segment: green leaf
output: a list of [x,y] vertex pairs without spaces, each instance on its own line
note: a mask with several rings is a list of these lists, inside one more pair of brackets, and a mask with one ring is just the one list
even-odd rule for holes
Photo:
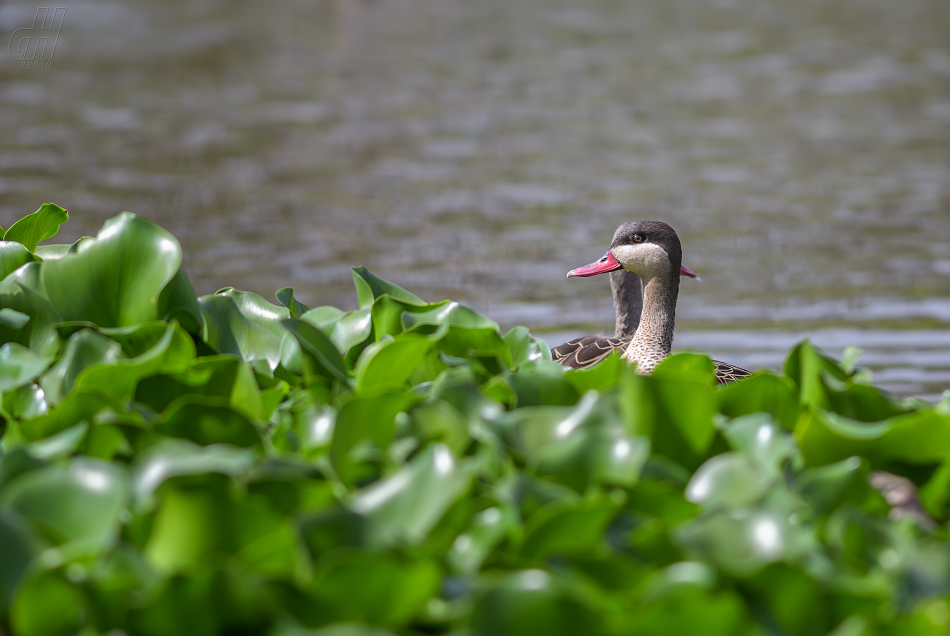
[[49,300],[29,287],[18,285],[19,289],[11,293],[0,293],[0,309],[10,309],[31,318],[25,326],[17,327],[0,323],[0,342],[16,342],[42,355],[50,355],[55,353],[59,346],[59,338],[55,325],[60,319]]
[[950,417],[931,409],[926,409],[894,417],[875,423],[867,423],[854,420],[830,412],[810,409],[804,413],[795,430],[795,435],[806,463],[812,466],[828,464],[856,455],[868,458],[875,468],[886,466],[889,462],[898,461],[913,464],[935,464],[950,459]]
[[115,399],[108,395],[95,390],[86,390],[80,391],[71,391],[61,403],[40,416],[21,422],[20,429],[24,437],[29,440],[36,440],[43,439],[67,429],[85,420],[89,421],[102,412],[123,413],[124,409]]
[[351,268],[353,278],[357,293],[360,308],[366,308],[372,306],[375,300],[384,295],[388,295],[397,300],[417,305],[423,305],[427,303],[410,292],[390,282],[376,276],[363,266]]
[[4,614],[4,609],[8,607],[15,591],[27,572],[29,566],[39,551],[41,544],[31,532],[25,520],[18,514],[9,508],[0,509],[0,561],[3,565],[0,569],[0,615]]
[[136,505],[139,509],[146,509],[153,505],[153,497],[156,490],[167,480],[179,476],[212,474],[237,475],[246,472],[255,459],[255,454],[252,450],[242,449],[227,445],[216,445],[203,447],[180,439],[173,440],[169,439],[160,442],[138,456],[134,473],[134,490]]
[[299,319],[289,319],[281,322],[296,340],[300,347],[304,362],[304,371],[309,375],[320,375],[327,378],[343,380],[347,380],[347,371],[342,356],[331,340],[318,329],[309,323]]
[[42,205],[37,211],[22,218],[7,230],[3,237],[3,241],[15,241],[22,244],[31,252],[35,251],[39,242],[51,238],[57,234],[60,225],[68,220],[68,214],[66,210],[52,203]]
[[606,632],[601,624],[602,618],[580,601],[548,573],[539,569],[505,572],[495,585],[483,594],[472,611],[470,634],[474,636],[490,636],[524,634],[543,634],[553,636],[567,636],[575,634],[597,634]]
[[55,545],[68,545],[77,553],[93,553],[103,549],[116,539],[120,521],[120,513],[128,498],[128,486],[125,472],[114,464],[92,459],[75,458],[68,466],[50,466],[26,473],[8,484],[0,495],[0,501],[29,520],[46,539]]
[[434,344],[427,338],[410,334],[399,335],[397,340],[388,339],[372,344],[363,351],[358,360],[355,371],[355,381],[357,389],[362,392],[366,392],[398,388],[406,384],[413,372],[421,363]]
[[204,446],[225,443],[240,447],[260,447],[261,443],[260,434],[252,421],[244,414],[232,408],[225,399],[192,395],[186,395],[173,402],[162,415],[162,422],[155,427],[156,431],[164,435],[183,438]]
[[11,608],[11,623],[15,633],[21,636],[51,636],[56,634],[75,633],[82,625],[86,615],[86,611],[81,592],[77,587],[64,580],[60,572],[50,571],[39,571],[24,584],[17,594]]
[[339,550],[323,559],[314,573],[313,594],[340,612],[338,620],[361,621],[372,625],[391,626],[403,626],[416,616],[437,592],[441,577],[438,566],[428,560],[403,561],[387,553],[345,551]]
[[713,416],[716,411],[716,395],[710,383],[690,380],[664,379],[637,375],[629,369],[620,380],[621,405],[633,432],[648,435],[653,443],[654,452],[664,455],[690,467],[698,466],[702,461],[714,438]]
[[293,289],[289,287],[280,288],[276,293],[276,297],[279,302],[290,311],[290,317],[299,318],[305,313],[311,310],[309,307],[295,299]]
[[181,248],[173,236],[149,221],[130,213],[123,213],[106,221],[95,242],[82,243],[76,253],[44,264],[43,279],[51,302],[64,320],[89,321],[101,327],[129,326],[159,318],[159,298],[162,291],[175,275],[181,263]]
[[205,324],[203,337],[204,341],[218,352],[240,356],[247,362],[264,361],[271,370],[276,368],[281,359],[281,337],[270,329],[249,320],[240,310],[232,297],[224,295],[211,295],[197,298]]
[[78,377],[86,368],[103,363],[112,363],[125,356],[120,345],[113,340],[91,329],[82,329],[72,335],[68,340],[62,356],[39,381],[45,392],[47,401],[53,404],[59,403],[73,387]]
[[527,559],[539,561],[556,554],[561,555],[582,552],[593,552],[599,549],[602,543],[605,528],[618,512],[618,504],[608,501],[587,501],[583,502],[555,502],[538,510],[530,517],[525,525],[525,538],[520,550],[520,555]]
[[50,357],[37,355],[25,347],[16,343],[6,343],[0,347],[0,393],[4,393],[30,383],[42,373],[54,359]]
[[787,431],[793,428],[801,410],[795,385],[787,378],[777,376],[767,372],[760,372],[739,382],[732,383],[723,387],[717,394],[720,412],[733,418],[753,413],[760,412],[771,414]]
[[381,451],[388,447],[394,436],[396,415],[408,409],[414,401],[410,396],[395,394],[382,394],[372,397],[361,397],[353,398],[342,407],[337,415],[329,456],[333,466],[342,481],[349,482],[355,475],[355,461],[349,452],[361,441],[368,440]]
[[184,370],[167,373],[160,373],[142,380],[136,388],[135,400],[150,407],[157,412],[163,411],[178,398],[186,395],[225,398],[227,403],[251,418],[262,417],[260,392],[252,372],[246,363],[238,357],[229,355],[203,357],[193,360]]
[[512,368],[521,367],[527,368],[535,366],[539,362],[551,360],[550,347],[540,338],[532,336],[526,327],[516,326],[507,332],[503,338],[511,353]]
[[367,540],[370,545],[387,546],[402,543],[417,544],[422,542],[450,506],[471,487],[472,475],[464,466],[460,466],[446,445],[437,444],[418,455],[398,472],[362,491],[354,499],[350,508],[367,518]]
[[35,261],[36,257],[24,246],[18,242],[6,241],[0,241],[0,281],[25,264]]
[[189,335],[175,323],[152,322],[143,324],[131,329],[125,334],[115,336],[133,344],[135,348],[130,353],[136,353],[144,344],[150,344],[156,334],[161,337],[149,348],[131,359],[108,359],[83,369],[76,378],[75,385],[79,388],[95,389],[113,396],[123,402],[131,398],[134,394],[136,386],[141,379],[157,373],[184,368],[195,357],[195,346]]
[[159,299],[157,315],[164,321],[177,320],[187,332],[201,336],[204,332],[204,318],[192,284],[183,269],[180,269],[162,291]]
[[751,458],[738,453],[723,453],[708,460],[695,472],[686,489],[685,495],[687,500],[693,503],[706,505],[710,507],[743,507],[751,505],[759,501],[771,486],[775,477],[762,470]]

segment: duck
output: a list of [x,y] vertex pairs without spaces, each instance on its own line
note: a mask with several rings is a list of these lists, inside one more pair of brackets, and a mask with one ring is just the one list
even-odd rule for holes
[[[666,223],[659,221],[637,221],[623,224],[616,231],[609,249],[603,257],[591,264],[571,270],[566,277],[588,277],[609,272],[616,315],[614,336],[595,335],[574,339],[552,349],[552,359],[562,365],[578,369],[589,368],[620,349],[624,360],[636,365],[637,373],[649,375],[662,360],[671,353],[676,305],[681,277],[698,278],[693,271],[682,265],[682,247],[676,232]],[[714,360],[716,378],[719,384],[725,384],[749,376],[753,372],[728,363]]]

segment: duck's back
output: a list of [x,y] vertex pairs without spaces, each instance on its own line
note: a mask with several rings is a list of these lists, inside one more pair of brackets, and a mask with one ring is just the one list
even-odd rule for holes
[[[627,337],[609,337],[602,335],[593,335],[574,339],[557,346],[551,350],[553,360],[565,366],[578,369],[589,368],[618,350],[623,351],[628,347],[633,338]],[[722,361],[714,360],[716,378],[719,384],[726,384],[751,375],[751,371]]]

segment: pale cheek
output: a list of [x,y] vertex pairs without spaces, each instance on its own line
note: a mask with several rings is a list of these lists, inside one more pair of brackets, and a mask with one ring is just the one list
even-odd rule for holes
[[669,260],[665,250],[656,245],[647,243],[640,245],[619,246],[613,250],[614,257],[623,264],[624,268],[646,277],[658,275],[669,269]]

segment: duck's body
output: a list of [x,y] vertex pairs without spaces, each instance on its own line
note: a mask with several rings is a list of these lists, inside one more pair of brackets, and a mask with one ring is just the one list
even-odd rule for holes
[[[610,272],[616,316],[616,332],[613,337],[589,336],[569,341],[552,349],[553,360],[574,368],[588,368],[618,350],[623,350],[623,358],[636,364],[639,374],[649,374],[671,351],[680,275],[695,277],[692,271],[683,267],[680,242],[673,229],[664,223],[650,221],[623,224],[616,232],[610,250],[596,263],[570,271],[567,276],[588,276]],[[722,384],[750,375],[750,371],[715,360],[717,380]]]

